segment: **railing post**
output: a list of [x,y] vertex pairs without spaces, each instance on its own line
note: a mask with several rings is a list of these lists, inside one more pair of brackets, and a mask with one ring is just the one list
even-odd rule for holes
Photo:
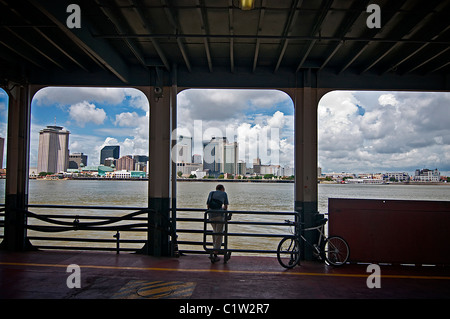
[[116,254],[119,254],[120,252],[120,232],[117,230],[116,234],[112,236],[115,238],[116,238]]

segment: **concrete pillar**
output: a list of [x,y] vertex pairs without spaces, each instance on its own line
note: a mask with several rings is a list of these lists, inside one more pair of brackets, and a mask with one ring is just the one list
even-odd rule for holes
[[32,94],[29,85],[14,84],[10,84],[11,89],[7,90],[9,97],[7,145],[7,167],[6,172],[7,176],[5,194],[5,225],[4,240],[1,245],[2,249],[13,251],[23,251],[33,248],[27,239],[26,230],[27,219],[25,213],[28,202],[28,182],[30,117],[31,101]]
[[[294,97],[295,117],[295,152],[294,156],[295,164],[295,210],[299,213],[301,221],[305,223],[305,227],[309,227],[314,225],[317,217],[318,203],[317,157],[318,147],[317,140],[318,136],[317,125],[317,117],[318,95],[317,88],[304,87],[295,89]],[[307,260],[313,260],[312,251],[308,245],[304,245],[304,254],[303,258]],[[314,243],[316,237],[314,232],[306,232],[305,237]]]
[[[163,223],[162,219],[170,218],[170,213],[172,193],[172,162],[171,157],[172,141],[171,137],[173,121],[173,117],[176,112],[176,86],[165,86],[161,87],[152,87],[150,94],[150,123],[149,146],[149,168],[148,207],[157,211],[162,215],[149,214],[149,223],[159,225]],[[168,234],[161,230],[155,229],[149,229],[148,234],[147,253],[156,256],[166,256],[170,254]]]

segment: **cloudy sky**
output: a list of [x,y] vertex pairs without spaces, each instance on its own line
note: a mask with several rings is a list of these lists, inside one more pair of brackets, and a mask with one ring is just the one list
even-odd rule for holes
[[[325,172],[354,172],[359,173],[404,171],[411,173],[417,168],[437,168],[444,174],[450,175],[450,94],[439,93],[371,92],[331,92],[321,99],[318,110],[319,125],[319,164]],[[279,91],[235,90],[185,90],[178,95],[178,119],[179,133],[195,137],[194,153],[201,153],[201,140],[207,140],[214,136],[226,136],[228,140],[239,142],[240,158],[250,164],[258,154],[264,164],[292,165],[294,148],[293,103],[287,95]],[[46,126],[56,124],[64,127],[70,131],[70,151],[88,154],[88,165],[99,164],[100,149],[106,145],[121,145],[120,155],[148,153],[148,128],[149,104],[144,95],[135,89],[81,88],[47,88],[38,92],[32,103],[32,127],[30,167],[36,166],[37,158],[38,132]],[[6,125],[7,97],[4,91],[0,90],[0,136],[6,136]]]
[[450,94],[446,93],[377,92],[341,92],[328,93],[320,100],[318,113],[319,123],[319,164],[325,172],[337,172],[348,171],[365,173],[386,172],[393,172],[398,171],[411,173],[420,168],[439,169],[444,175],[450,175]]

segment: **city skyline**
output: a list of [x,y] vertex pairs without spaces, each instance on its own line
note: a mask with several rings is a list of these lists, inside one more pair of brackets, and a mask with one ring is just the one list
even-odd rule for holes
[[[318,108],[318,166],[322,167],[324,172],[343,171],[368,172],[405,171],[411,174],[417,168],[439,168],[442,174],[450,175],[450,129],[447,124],[450,93],[371,92],[336,91],[326,95],[320,100]],[[149,108],[147,99],[141,92],[133,89],[81,88],[47,88],[38,92],[32,102],[30,156],[30,166],[37,166],[37,152],[39,131],[55,122],[71,131],[70,153],[85,153],[89,158],[90,164],[99,164],[101,148],[107,145],[120,145],[122,154],[148,154],[148,124]],[[280,132],[280,165],[292,166],[294,146],[293,103],[284,92],[272,90],[199,90],[189,89],[178,94],[178,126],[182,135],[185,130],[194,135],[194,121],[202,121],[203,128],[202,137],[205,141],[213,135],[219,136],[215,131],[238,133],[249,141],[251,134],[264,132],[271,128],[278,128]],[[6,136],[7,118],[7,94],[0,89],[0,136]],[[199,154],[198,145],[193,145],[192,154]],[[246,158],[247,163],[251,164],[252,158]],[[233,137],[227,136],[230,141],[234,141]]]

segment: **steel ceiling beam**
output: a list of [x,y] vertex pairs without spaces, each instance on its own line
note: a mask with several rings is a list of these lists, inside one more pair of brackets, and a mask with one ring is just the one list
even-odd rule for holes
[[2,27],[6,30],[12,34],[15,38],[20,40],[21,41],[27,46],[49,61],[58,67],[63,70],[66,70],[64,66],[57,61],[48,54],[43,51],[35,45],[34,45],[20,35],[19,34],[8,27]]
[[[265,12],[266,0],[262,0],[259,17],[258,19],[258,23],[256,35],[258,35],[261,30],[262,32],[262,28]],[[255,72],[257,64],[259,53],[261,39],[256,39],[255,51],[254,54],[253,63],[252,72]]]
[[[431,19],[434,15],[434,10],[430,12],[425,14],[425,16],[421,15],[418,19],[417,23],[409,30],[405,32],[401,38],[406,40],[410,39],[426,25]],[[382,54],[363,70],[361,73],[365,73],[372,68],[383,59],[387,56],[403,42],[394,42],[391,47]],[[440,11],[443,7],[442,2],[436,7],[436,11]]]
[[[111,7],[111,1],[107,3],[103,0],[94,0],[99,6],[100,9],[106,17],[111,23],[118,34],[126,34],[126,28],[121,21],[124,20],[119,17],[117,12]],[[141,65],[145,67],[145,59],[141,51],[137,46],[131,39],[125,38],[123,40],[132,53],[136,58]]]
[[78,29],[69,29],[65,23],[67,18],[65,15],[66,13],[66,2],[61,1],[56,3],[47,1],[27,0],[50,20],[75,44],[88,54],[92,58],[97,61],[103,66],[111,72],[123,82],[128,84],[130,80],[129,68],[122,58],[112,46],[104,39],[93,38],[90,31],[93,27],[87,19],[83,19],[83,27]]
[[[197,9],[199,16],[201,25],[202,33],[205,36],[209,34],[209,28],[206,11],[203,0],[197,0],[197,5],[198,3]],[[213,72],[212,60],[209,46],[208,37],[204,37],[203,39],[205,50],[208,65],[210,72]]]
[[[303,0],[299,1],[300,0],[294,0],[292,3],[291,10],[287,21],[286,22],[283,32],[283,36],[291,36],[292,31],[292,27],[296,20],[298,16],[299,12],[300,11],[295,9],[300,9],[301,6],[303,2]],[[278,58],[274,71],[275,73],[278,70],[285,53],[287,47],[289,42],[289,39],[283,39],[280,51]]]
[[[324,0],[322,3],[320,13],[316,21],[315,25],[314,25],[310,34],[312,36],[314,36],[319,32],[322,25],[324,21],[333,2],[333,0]],[[297,73],[302,67],[313,47],[317,41],[316,39],[310,42],[309,46],[299,64],[296,70]]]
[[[233,0],[229,0],[228,18],[229,22],[229,32],[231,36],[234,35],[233,16],[233,7],[232,9],[233,4]],[[234,72],[234,40],[232,37],[229,39],[230,45],[230,70],[233,74]]]
[[165,67],[169,72],[170,70],[170,64],[163,50],[160,45],[158,40],[152,36],[152,29],[149,24],[148,20],[143,12],[143,7],[141,1],[137,0],[131,0],[131,4],[132,3],[134,7],[133,8],[134,10],[137,14],[142,23],[145,30],[149,33],[149,37],[152,43],[152,44]]
[[[405,57],[401,60],[390,67],[383,72],[381,73],[384,74],[397,69],[398,67],[399,66],[410,59],[417,54],[427,47],[431,43],[425,43]],[[445,30],[446,31],[448,28]]]
[[418,64],[414,67],[405,72],[406,73],[410,73],[420,68],[431,61],[435,59],[446,52],[450,50],[450,47],[448,47],[443,50],[435,54],[431,57],[422,62],[423,63]]
[[[12,12],[21,20],[26,24],[22,26],[31,28],[36,32],[43,38],[48,42],[61,53],[79,67],[83,69],[84,71],[88,72],[88,69],[78,61],[70,54],[60,46],[53,40],[44,32],[40,29],[39,28],[40,26],[32,25],[32,22],[27,19],[19,12],[15,9],[9,6],[5,1],[1,0],[0,3],[1,3],[5,6]],[[44,26],[47,27],[49,26]]]
[[13,46],[1,40],[0,39],[0,44],[2,45],[17,55],[26,60],[32,64],[36,66],[41,69],[45,70],[45,67],[41,64],[37,62],[32,58],[31,58],[26,54],[23,52],[26,50],[19,50]]
[[[359,17],[365,10],[367,6],[371,0],[366,0],[364,1],[359,1],[355,2],[351,8],[349,9],[350,13],[349,13],[347,18],[341,28],[336,32],[338,37],[344,38],[346,34],[350,31],[353,25]],[[340,41],[331,52],[327,57],[318,70],[322,70],[339,50],[344,43],[343,41]]]
[[292,41],[323,41],[338,42],[342,41],[349,42],[363,42],[384,43],[394,43],[396,42],[422,44],[426,43],[435,44],[450,44],[449,40],[442,41],[422,39],[412,39],[390,38],[372,38],[367,36],[361,37],[338,37],[332,36],[333,37],[322,36],[301,36],[263,35],[259,34],[252,35],[236,34],[232,35],[228,34],[174,34],[163,33],[159,34],[128,34],[124,35],[104,34],[103,35],[97,34],[92,35],[95,38],[111,39],[132,38],[144,38],[153,37],[161,39],[191,38],[204,39],[225,39],[232,38],[237,39],[258,40],[279,40],[288,39]]
[[[167,16],[170,23],[174,29],[176,35],[179,32],[180,28],[178,21],[175,18],[172,7],[166,0],[161,0],[162,5],[163,4],[166,15]],[[177,44],[181,53],[186,66],[189,72],[192,72],[192,69],[189,57],[186,49],[184,43],[183,43],[181,38],[177,38]]]
[[[402,64],[408,60],[427,47],[430,43],[424,43],[418,48],[402,59],[381,73],[384,74],[391,71],[396,69]],[[431,12],[418,24],[417,24],[415,28],[406,36],[403,38],[411,38],[413,34],[417,33],[421,29],[418,27],[423,27],[425,21],[430,20],[434,15],[435,17],[435,12]],[[434,36],[430,38],[432,42],[433,41],[444,35],[450,28],[450,24],[446,28]],[[435,9],[441,9],[444,7],[440,5]]]
[[[398,0],[388,3],[392,5],[386,8],[383,8],[383,14],[381,17],[382,20],[381,23],[384,27],[389,23],[394,20],[394,18],[398,15],[401,8],[408,0]],[[361,47],[360,47],[358,51],[338,72],[339,75],[346,70],[370,45],[372,43],[377,40],[376,35],[380,33],[382,29],[375,29],[377,28],[369,30],[367,38],[370,39]]]

